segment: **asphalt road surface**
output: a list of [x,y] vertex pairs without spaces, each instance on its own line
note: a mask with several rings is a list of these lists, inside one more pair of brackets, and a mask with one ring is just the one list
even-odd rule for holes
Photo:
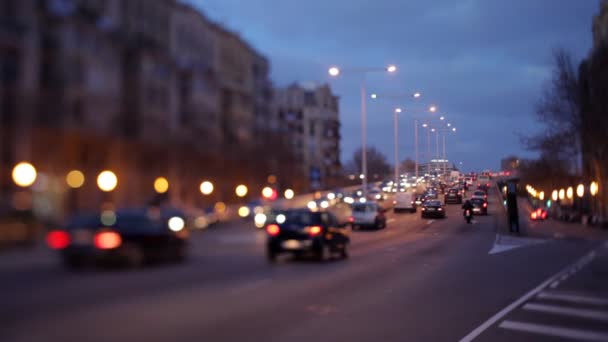
[[349,259],[322,263],[283,257],[276,265],[267,264],[264,253],[265,234],[248,222],[221,226],[193,236],[191,256],[186,264],[149,266],[138,270],[92,270],[76,273],[64,270],[52,253],[44,250],[16,251],[0,257],[0,341],[357,341],[547,341],[567,337],[579,340],[608,341],[608,270],[603,235],[594,233],[571,236],[563,230],[553,233],[558,224],[550,222],[529,225],[523,238],[504,233],[504,211],[495,193],[491,193],[489,216],[476,218],[472,225],[465,224],[459,206],[448,206],[446,220],[421,219],[419,214],[390,214],[387,230],[353,232]]

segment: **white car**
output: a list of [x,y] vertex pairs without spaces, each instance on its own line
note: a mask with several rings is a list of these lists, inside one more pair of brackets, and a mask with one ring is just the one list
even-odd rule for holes
[[487,194],[483,191],[476,191],[472,194],[471,199],[479,198],[485,200],[487,200]]
[[409,211],[415,214],[416,210],[415,195],[411,192],[403,192],[395,194],[394,202],[394,206],[393,211],[396,213],[400,211]]
[[366,203],[354,203],[352,207],[352,215],[350,219],[350,223],[353,229],[356,229],[362,227],[370,227],[375,229],[384,228],[386,227],[386,217],[384,214],[385,210],[380,207],[377,203],[371,202]]

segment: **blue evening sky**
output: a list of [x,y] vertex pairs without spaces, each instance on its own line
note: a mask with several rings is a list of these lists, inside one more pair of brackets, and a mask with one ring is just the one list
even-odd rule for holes
[[[562,47],[572,52],[577,60],[586,56],[592,45],[591,25],[593,16],[599,9],[597,0],[306,0],[188,0],[213,20],[240,34],[272,62],[272,80],[279,86],[301,81],[328,82],[341,98],[342,159],[345,163],[360,144],[360,116],[359,77],[350,73],[334,80],[327,76],[327,68],[333,64],[348,67],[381,67],[392,62],[400,68],[396,75],[373,74],[367,78],[368,91],[384,94],[397,94],[419,91],[424,95],[418,104],[408,100],[387,100],[369,103],[368,144],[378,147],[392,162],[393,150],[392,107],[399,105],[412,110],[402,114],[400,148],[402,158],[414,156],[413,122],[409,117],[432,102],[459,130],[447,137],[447,155],[450,160],[463,163],[464,169],[498,168],[500,159],[509,154],[535,156],[522,149],[518,136],[540,129],[533,117],[534,105],[540,94],[543,84],[550,78],[552,65],[551,54],[555,48]],[[426,137],[421,131],[420,150],[426,152]]]

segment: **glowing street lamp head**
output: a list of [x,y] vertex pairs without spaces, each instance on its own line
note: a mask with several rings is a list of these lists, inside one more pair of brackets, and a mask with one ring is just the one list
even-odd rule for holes
[[432,127],[431,132],[435,132],[436,130],[437,129],[433,128]]
[[574,194],[574,190],[573,187],[568,187],[566,193],[566,197],[569,199],[573,199]]
[[393,73],[397,71],[397,67],[394,65],[389,65],[386,70],[390,73]]
[[373,99],[377,99],[378,95],[374,93],[369,96]]
[[396,108],[395,111],[397,113],[402,113],[402,109],[400,108]]
[[334,66],[335,67],[331,67],[328,71],[329,75],[335,77],[339,75],[340,74],[340,70],[339,68]]
[[442,120],[445,120],[445,118],[446,117],[442,116],[441,115],[440,120],[444,121]]
[[66,178],[66,182],[70,188],[74,189],[81,188],[84,184],[85,180],[85,176],[84,175],[81,171],[77,170],[72,170],[67,174]]
[[417,92],[416,91],[413,95],[414,98],[419,98],[421,97],[421,93]]
[[293,190],[291,189],[286,189],[284,193],[284,197],[287,199],[293,199],[293,198],[295,194]]
[[427,128],[428,126],[427,122],[426,124],[425,122],[422,126],[422,127]]
[[15,184],[21,187],[28,187],[32,185],[36,180],[37,176],[37,172],[35,168],[32,164],[25,162],[21,162],[14,167],[12,173],[12,177]]
[[213,184],[209,181],[203,181],[200,185],[200,192],[204,195],[209,195],[213,192],[214,188]]
[[583,197],[585,192],[585,188],[583,184],[579,184],[577,187],[577,191],[576,189],[577,195],[580,199],[581,198]]
[[454,127],[453,129],[452,127],[452,131],[455,132],[458,130]]
[[117,186],[118,182],[116,175],[111,171],[105,170],[107,171],[103,171],[98,175],[97,182],[99,189],[105,192],[110,192],[114,190]]
[[452,124],[451,123],[447,123],[447,127],[451,127]]
[[429,109],[430,112],[435,112],[437,111],[437,107],[435,106],[431,106]]
[[154,187],[155,191],[159,194],[163,194],[167,192],[169,189],[169,184],[168,180],[164,177],[158,177],[154,182]]
[[239,185],[235,188],[235,192],[238,197],[242,197],[246,196],[248,192],[248,187],[242,184],[240,185]]
[[590,185],[590,193],[592,196],[596,196],[597,195],[599,191],[599,187],[598,183],[594,181]]

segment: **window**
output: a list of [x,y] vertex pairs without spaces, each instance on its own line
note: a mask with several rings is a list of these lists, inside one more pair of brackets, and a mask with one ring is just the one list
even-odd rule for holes
[[314,123],[311,123],[309,127],[309,135],[312,137],[316,136],[315,135],[315,127]]
[[304,102],[305,106],[315,106],[317,105],[315,97],[315,94],[312,92],[305,92],[304,95]]

